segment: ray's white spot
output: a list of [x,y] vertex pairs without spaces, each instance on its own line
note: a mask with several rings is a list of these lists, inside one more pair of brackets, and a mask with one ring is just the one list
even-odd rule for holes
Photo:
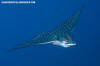
[[75,44],[70,43],[72,44],[67,44],[61,43],[63,44],[59,44],[63,47],[67,47],[66,48],[77,45]]
[[70,43],[66,41],[61,41],[63,42],[58,41],[54,41],[53,44],[56,45],[68,48],[69,47],[77,45],[75,44],[77,43]]

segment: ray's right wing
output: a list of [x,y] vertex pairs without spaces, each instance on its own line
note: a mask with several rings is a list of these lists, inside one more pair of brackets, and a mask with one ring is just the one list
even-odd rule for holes
[[80,15],[81,12],[84,6],[83,6],[77,11],[75,11],[77,12],[73,14],[67,21],[62,24],[61,24],[54,29],[52,30],[57,33],[62,32],[62,33],[65,32],[63,33],[68,32],[72,32],[73,29],[77,23],[79,19]]

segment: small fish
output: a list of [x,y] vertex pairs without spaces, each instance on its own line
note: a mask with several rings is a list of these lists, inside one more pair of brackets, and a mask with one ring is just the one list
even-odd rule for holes
[[9,51],[9,52],[22,48],[26,48],[26,47],[38,45],[43,44],[51,44],[60,46],[68,48],[67,47],[75,46],[76,44],[72,37],[72,31],[75,26],[77,23],[79,19],[81,11],[82,11],[83,7],[82,7],[72,15],[67,21],[62,24],[59,25],[53,29],[49,31],[38,34],[36,37],[33,37],[35,38],[27,42],[20,44],[16,46],[10,50]]

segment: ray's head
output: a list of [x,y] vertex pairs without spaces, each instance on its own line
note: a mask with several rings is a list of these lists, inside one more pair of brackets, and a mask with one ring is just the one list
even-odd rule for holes
[[53,44],[64,47],[66,48],[71,47],[76,45],[76,42],[71,40],[67,40],[62,38],[63,39],[58,40],[54,42],[53,43]]
[[68,48],[66,47],[71,47],[76,45],[77,44],[73,41],[64,41],[60,43],[60,46],[64,47]]

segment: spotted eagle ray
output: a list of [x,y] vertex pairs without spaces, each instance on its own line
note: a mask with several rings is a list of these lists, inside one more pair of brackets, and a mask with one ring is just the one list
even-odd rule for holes
[[29,46],[33,46],[43,44],[51,44],[60,46],[68,48],[67,47],[75,46],[76,44],[76,43],[73,39],[72,37],[72,33],[73,29],[77,23],[79,19],[81,11],[82,11],[83,7],[82,7],[77,11],[70,17],[69,18],[69,19],[62,24],[59,25],[53,29],[49,31],[45,32],[43,32],[39,34],[35,37],[33,37],[35,38],[31,40],[24,43],[22,43],[16,46],[9,51],[12,51],[17,50],[17,49],[29,47]]

